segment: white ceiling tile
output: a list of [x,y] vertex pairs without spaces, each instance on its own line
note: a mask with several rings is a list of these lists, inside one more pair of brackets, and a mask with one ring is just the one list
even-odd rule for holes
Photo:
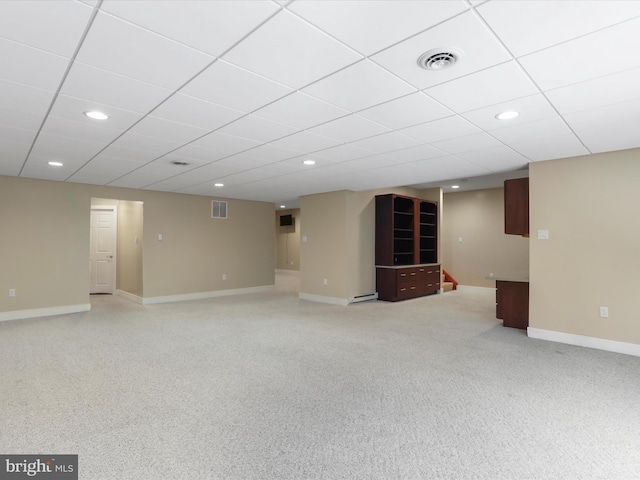
[[577,112],[565,115],[566,121],[575,133],[592,152],[596,153],[633,148],[637,147],[640,136],[640,98],[632,101],[627,101],[620,105],[609,105],[585,111]]
[[[62,159],[52,153],[37,153],[31,152],[29,158],[21,172],[22,177],[59,181],[64,181],[85,163],[79,160]],[[47,164],[51,160],[61,161],[65,164],[61,167],[54,167]]]
[[311,132],[346,142],[357,140],[389,132],[388,128],[364,118],[358,114],[351,114],[325,123],[309,129]]
[[288,8],[330,34],[344,42],[364,55],[369,55],[433,26],[467,9],[466,4],[462,1],[434,1],[422,2],[411,0],[396,0],[392,2],[384,2],[377,0],[353,0],[328,2],[324,1],[309,1],[295,2]]
[[362,111],[357,114],[393,129],[399,129],[453,115],[455,113],[421,92],[418,92],[384,103]]
[[520,0],[518,1],[490,1],[477,8],[480,14],[500,37],[512,53],[517,57],[558,44],[634,17],[640,15],[640,2],[634,1],[593,0],[587,1],[563,0]]
[[123,147],[128,150],[123,152],[123,154],[139,151],[146,152],[154,158],[163,155],[180,147],[183,144],[174,140],[170,140],[157,137],[151,137],[129,131],[125,133],[110,145],[109,149],[117,147]]
[[480,132],[480,129],[473,125],[463,118],[458,115],[449,117],[406,128],[401,130],[402,133],[424,143],[430,143],[461,136],[469,135]]
[[0,105],[9,108],[41,115],[43,119],[54,97],[54,92],[0,79]]
[[448,153],[455,154],[477,150],[481,150],[502,145],[500,141],[497,140],[489,134],[483,132],[465,136],[458,137],[431,143],[430,145],[435,148],[439,149]]
[[[69,58],[72,56],[80,40],[90,18],[92,11],[90,7],[78,2],[43,0],[18,1],[2,0],[0,4],[0,36],[26,45]],[[23,18],[28,21],[16,21]],[[64,21],[55,21],[58,19],[64,19]]]
[[[558,116],[556,111],[542,93],[528,96],[511,100],[498,104],[463,113],[461,116],[483,130],[488,131],[515,125]],[[496,115],[506,111],[517,111],[520,115],[514,119],[506,120],[497,120]]]
[[640,67],[630,70],[548,91],[546,95],[560,113],[565,114],[591,109],[633,100],[640,98]]
[[[31,139],[33,139],[42,122],[44,116],[33,113],[27,111],[17,110],[0,106],[0,125],[8,127],[28,130],[32,132]],[[2,134],[0,129],[0,131],[0,137]]]
[[[176,144],[171,143],[169,148],[164,144],[158,145],[155,139],[148,137],[144,137],[137,135],[130,135],[126,134],[107,147],[95,158],[116,158],[142,165],[156,158],[166,151],[176,148]],[[122,145],[122,143],[129,144],[135,144],[141,147],[148,147],[148,145],[155,150],[145,150],[127,147]],[[162,151],[163,145],[166,150]]]
[[302,131],[272,142],[271,145],[285,148],[303,153],[310,153],[336,146],[342,142],[306,131]]
[[78,61],[142,81],[170,89],[178,88],[194,76],[212,61],[212,57],[105,13],[98,13],[90,30],[77,56]]
[[[489,174],[491,172],[485,168],[453,156],[445,156],[443,157],[433,158],[412,163],[428,170],[431,181],[438,181],[465,178]],[[415,181],[410,184],[416,184]]]
[[104,0],[101,9],[157,33],[215,56],[220,55],[274,13],[278,11],[278,7],[270,2],[245,0],[238,2],[234,0],[222,1],[180,0],[148,2],[141,9],[136,3],[116,0]]
[[18,142],[7,140],[0,140],[0,175],[13,176],[17,176],[21,170],[30,148],[32,142]]
[[[77,98],[65,95],[58,95],[54,104],[50,112],[51,116],[84,123],[91,125],[99,125],[124,131],[142,118],[142,114],[98,103],[94,101]],[[89,118],[84,113],[93,110],[98,110],[109,115],[109,119],[103,121]]]
[[197,127],[167,120],[153,116],[147,116],[132,127],[129,132],[133,134],[137,134],[182,143],[187,143],[208,133],[207,129]]
[[281,124],[253,115],[247,115],[219,129],[218,132],[247,138],[262,143],[271,141],[295,133],[298,129]]
[[300,156],[300,152],[271,144],[265,144],[244,152],[243,153],[244,156],[260,160],[261,164],[265,164]]
[[[470,12],[456,17],[373,56],[371,59],[418,88],[422,89],[430,87],[506,61],[512,59],[500,43],[493,37],[482,22]],[[462,58],[450,68],[434,71],[428,71],[418,66],[418,59],[421,55],[429,50],[444,47],[452,47],[462,52]]]
[[552,117],[530,122],[514,125],[490,131],[492,135],[504,143],[508,143],[518,141],[524,139],[531,139],[542,140],[550,136],[571,133],[565,122],[559,117]]
[[177,93],[160,105],[152,112],[152,116],[179,123],[194,126],[206,130],[211,131],[221,127],[244,115],[242,112],[192,97]]
[[41,132],[67,137],[70,139],[80,139],[107,144],[116,139],[122,132],[120,129],[110,128],[104,124],[95,122],[94,124],[82,121],[74,121],[59,117],[49,116],[43,126]]
[[158,159],[143,166],[113,181],[109,182],[109,185],[114,186],[130,188],[143,188],[153,183],[178,175],[195,167],[193,166],[178,166],[170,164],[166,159]]
[[426,93],[456,112],[464,112],[537,93],[538,90],[528,77],[515,62],[511,61],[471,74],[425,90]]
[[215,131],[191,143],[195,147],[207,149],[216,160],[234,154],[253,148],[261,144],[261,142],[222,133]]
[[359,170],[362,175],[366,175],[369,169],[373,169],[393,165],[403,164],[397,160],[385,155],[371,155],[369,156],[356,159],[344,162],[341,164],[346,168],[352,168],[354,171]]
[[421,143],[410,137],[397,132],[390,132],[354,142],[352,144],[370,151],[379,154],[416,146]]
[[296,17],[287,11],[283,10],[225,55],[225,60],[293,88],[300,88],[359,60],[363,57],[322,32]]
[[294,91],[292,89],[226,62],[222,60],[218,60],[182,88],[181,92],[189,95],[245,112],[250,112],[287,95]]
[[258,116],[300,129],[307,129],[348,114],[349,112],[300,92],[296,92],[269,105],[254,113]]
[[614,73],[619,72],[640,66],[640,56],[628,53],[640,51],[640,37],[637,33],[640,29],[640,17],[617,25],[520,58],[520,62],[542,90],[548,90]]
[[173,91],[158,86],[143,82],[121,75],[75,61],[61,89],[61,93],[70,96],[93,102],[139,113],[145,114],[152,110],[156,105],[168,97]]
[[67,58],[0,38],[0,78],[6,80],[50,91],[57,91],[69,62]]
[[445,155],[443,151],[432,147],[428,145],[420,145],[414,147],[386,153],[385,155],[396,160],[403,162],[412,162],[438,157]]
[[187,161],[195,161],[201,164],[215,161],[221,157],[219,152],[213,152],[211,149],[203,148],[192,143],[179,148],[167,155],[178,157],[186,160]]
[[[213,187],[213,183],[223,178],[228,175],[238,172],[241,168],[228,165],[222,165],[215,162],[202,166],[198,167],[167,179],[158,182],[150,185],[153,189],[157,189],[165,191],[177,191],[191,186],[198,185],[209,184],[208,187]],[[218,190],[220,193],[224,190]]]
[[16,142],[22,144],[31,144],[35,138],[35,133],[32,129],[16,128],[12,126],[3,126],[0,130],[0,141]]
[[415,88],[368,60],[363,60],[313,84],[303,89],[304,92],[350,111],[354,112],[416,91]]
[[374,170],[372,173],[378,177],[379,185],[381,187],[388,185],[396,185],[400,186],[405,185],[410,182],[419,182],[426,181],[432,177],[429,171],[414,163],[406,163],[399,166],[395,165]]
[[332,162],[341,162],[371,156],[371,152],[367,150],[357,147],[351,144],[345,144],[315,152],[309,156],[309,158],[323,160],[328,160]]
[[458,157],[469,162],[480,166],[494,172],[499,172],[512,170],[521,168],[529,163],[528,159],[505,145],[501,145],[458,154]]
[[556,134],[550,134],[542,141],[538,138],[527,138],[526,136],[507,142],[510,147],[522,155],[533,161],[540,161],[571,157],[575,156],[586,155],[590,153],[587,149],[573,133],[569,132],[563,132]]
[[89,160],[105,147],[109,142],[91,141],[76,138],[71,142],[68,137],[41,132],[32,150],[28,163],[31,162],[31,157],[40,156],[49,160],[58,160],[66,164],[76,162],[84,163]]
[[134,162],[101,154],[82,167],[69,177],[68,181],[79,183],[96,184],[105,185],[131,172],[141,166],[138,162]]

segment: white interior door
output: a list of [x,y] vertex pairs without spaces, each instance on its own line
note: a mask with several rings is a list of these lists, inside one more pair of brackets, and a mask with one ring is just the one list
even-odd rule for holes
[[115,267],[116,233],[116,212],[115,207],[107,207],[103,208],[91,208],[90,235],[90,294],[103,293],[113,294],[115,291]]

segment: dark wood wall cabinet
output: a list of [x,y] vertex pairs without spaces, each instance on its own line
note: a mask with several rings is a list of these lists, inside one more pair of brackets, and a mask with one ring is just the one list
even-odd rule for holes
[[511,234],[529,236],[529,178],[521,178],[519,179],[506,180],[504,183],[504,208],[505,234]]
[[376,286],[379,300],[396,301],[437,293],[440,289],[441,277],[438,261],[438,206],[435,202],[394,194],[376,196],[376,229],[375,240]]

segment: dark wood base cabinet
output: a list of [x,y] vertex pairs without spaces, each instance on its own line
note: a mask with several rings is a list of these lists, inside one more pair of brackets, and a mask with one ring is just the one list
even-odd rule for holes
[[440,288],[440,265],[434,264],[428,265],[417,265],[398,267],[382,267],[378,266],[376,269],[376,287],[378,294],[378,299],[380,300],[393,302],[437,293]]
[[529,292],[529,283],[522,281],[504,281],[496,280],[496,318],[503,320],[503,326],[527,330],[528,324]]

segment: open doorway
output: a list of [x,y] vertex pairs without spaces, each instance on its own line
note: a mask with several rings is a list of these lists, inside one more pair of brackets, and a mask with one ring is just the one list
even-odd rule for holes
[[143,202],[137,201],[91,198],[90,245],[90,294],[107,294],[121,296],[138,303],[142,303],[143,293],[142,275],[143,271],[142,255],[143,237]]

